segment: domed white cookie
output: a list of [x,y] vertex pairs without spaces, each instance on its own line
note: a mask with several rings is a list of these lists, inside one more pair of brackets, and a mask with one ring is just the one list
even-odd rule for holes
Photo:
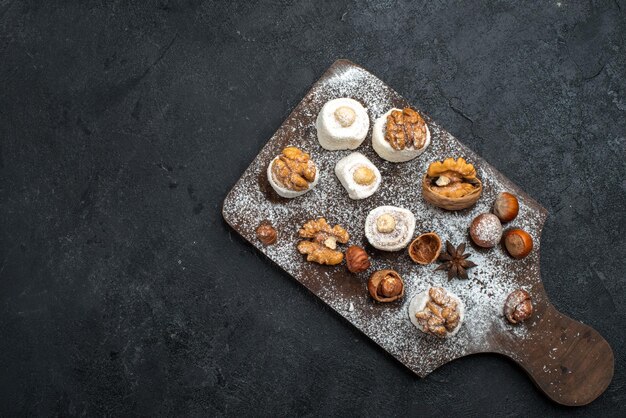
[[[412,238],[415,228],[415,218],[411,211],[406,209],[393,206],[380,206],[369,212],[365,222],[365,235],[371,245],[378,249],[386,251],[397,251],[406,247]],[[386,229],[381,230],[381,226],[389,226],[388,220],[393,221],[394,224],[388,233]],[[385,222],[379,218],[384,215],[386,216]],[[388,219],[389,215],[392,219]]]
[[317,184],[319,180],[319,170],[317,166],[315,176],[313,182],[309,183],[309,187],[305,190],[299,191],[292,190],[283,186],[278,180],[274,178],[271,168],[275,160],[279,158],[277,155],[269,164],[267,170],[267,177],[270,184],[277,194],[285,198],[294,198],[298,196],[302,195],[313,189]]
[[[422,326],[415,316],[415,313],[421,311],[426,307],[426,303],[430,300],[429,289],[427,289],[415,295],[411,300],[408,307],[408,313],[410,321],[421,331],[425,332]],[[446,334],[445,338],[455,335],[459,331],[464,320],[464,316],[465,310],[464,305],[460,298],[455,294],[446,290],[447,295],[454,299],[458,303],[459,317],[459,322],[456,328],[452,331]]]
[[[377,191],[381,182],[381,175],[378,169],[369,159],[359,152],[354,152],[338,161],[335,167],[335,173],[351,199],[357,200],[367,198]],[[355,172],[364,168],[369,169],[374,176],[373,181],[369,184],[360,184],[357,180],[359,173],[356,174],[357,178],[355,178]]]
[[382,158],[388,161],[396,163],[401,162],[405,162],[413,159],[423,153],[430,143],[430,132],[427,123],[426,126],[426,139],[424,144],[420,149],[410,148],[406,148],[402,150],[395,150],[385,139],[385,137],[387,118],[394,110],[402,111],[402,109],[393,108],[377,119],[374,123],[372,134],[372,145],[377,154]]
[[348,98],[339,98],[328,101],[322,108],[317,118],[316,123],[318,141],[323,148],[327,150],[334,150],[355,149],[360,146],[367,134],[370,122],[366,109],[356,100]]

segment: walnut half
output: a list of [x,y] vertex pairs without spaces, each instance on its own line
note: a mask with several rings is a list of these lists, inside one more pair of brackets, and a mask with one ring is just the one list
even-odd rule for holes
[[337,243],[346,244],[350,238],[349,234],[345,229],[338,225],[331,227],[327,222],[325,218],[319,218],[314,220],[310,220],[305,223],[299,231],[300,237],[307,239],[299,242],[297,246],[298,251],[302,254],[307,254],[307,261],[315,262],[319,264],[334,265],[341,263],[344,257],[342,252],[337,250]]

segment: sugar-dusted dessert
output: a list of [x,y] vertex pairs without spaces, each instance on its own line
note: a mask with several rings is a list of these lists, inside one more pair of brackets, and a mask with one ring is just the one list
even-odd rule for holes
[[286,198],[293,198],[302,195],[315,187],[319,179],[319,171],[314,163],[308,154],[293,146],[288,146],[282,150],[281,154],[275,157],[268,166],[267,171],[267,176],[270,184],[277,194]]
[[372,135],[372,145],[374,149],[380,157],[388,161],[397,163],[412,160],[421,154],[428,146],[430,142],[430,132],[426,123],[420,114],[416,111],[410,108],[401,109],[393,108],[375,120]]
[[482,184],[476,175],[476,171],[473,165],[466,162],[465,158],[459,158],[455,160],[452,158],[448,158],[441,162],[437,161],[430,164],[422,182],[422,190],[424,198],[427,202],[444,209],[451,210],[459,210],[471,207],[480,197],[482,190]]
[[415,228],[415,218],[412,212],[406,209],[393,206],[380,206],[370,211],[365,222],[365,235],[371,245],[378,249],[386,251],[397,251],[406,247],[413,235]]
[[335,173],[351,199],[357,200],[367,198],[377,191],[381,182],[381,175],[378,169],[369,159],[359,152],[355,152],[338,161],[335,167]]
[[433,287],[415,295],[410,302],[408,309],[409,317],[411,321],[417,328],[426,333],[442,338],[453,336],[458,332],[462,324],[464,317],[464,306],[461,300],[454,294],[440,287]]
[[328,101],[322,108],[317,117],[316,124],[318,141],[323,148],[327,150],[334,150],[355,149],[360,146],[367,134],[370,122],[366,109],[356,100],[349,98],[339,98]]

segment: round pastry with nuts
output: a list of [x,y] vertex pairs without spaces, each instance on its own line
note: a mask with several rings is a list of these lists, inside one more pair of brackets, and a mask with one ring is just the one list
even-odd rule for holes
[[424,152],[430,143],[430,132],[427,124],[418,111],[408,107],[403,109],[393,108],[384,114],[375,121],[372,134],[372,145],[377,154],[382,158],[388,161],[396,163],[409,161],[417,157]]
[[375,248],[386,251],[397,251],[406,247],[412,238],[415,228],[415,217],[412,212],[406,209],[393,206],[380,206],[369,212],[365,222],[365,235],[370,244]]
[[375,165],[365,156],[358,152],[354,152],[338,161],[335,167],[335,173],[351,199],[357,200],[366,198],[374,194],[380,186],[381,182],[381,174]]
[[411,300],[408,309],[409,317],[412,323],[423,332],[441,338],[445,338],[455,335],[459,330],[464,318],[464,306],[461,300],[454,294],[441,287],[433,287],[416,294]]
[[275,157],[268,166],[267,171],[267,175],[269,183],[279,196],[287,198],[293,198],[305,194],[316,186],[319,180],[319,170],[309,155],[296,147],[288,146],[282,150],[281,154]]
[[369,117],[365,108],[356,100],[349,98],[338,98],[327,102],[322,108],[316,120],[317,136],[319,142],[322,147],[327,150],[336,150],[355,149],[359,147],[365,138],[369,129]]

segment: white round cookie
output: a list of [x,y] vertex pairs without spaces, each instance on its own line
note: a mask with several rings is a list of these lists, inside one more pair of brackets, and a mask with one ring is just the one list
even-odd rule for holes
[[401,109],[393,108],[377,119],[374,123],[372,134],[372,144],[373,148],[380,157],[388,161],[396,163],[409,161],[422,154],[429,145],[431,136],[427,123],[426,126],[426,139],[424,144],[420,149],[410,148],[406,148],[402,150],[396,150],[385,140],[385,136],[387,117],[395,110],[403,111]]
[[[427,289],[415,295],[411,300],[408,307],[408,313],[410,321],[421,331],[425,332],[422,326],[415,316],[415,313],[421,311],[426,307],[426,303],[430,300],[429,289]],[[445,338],[455,335],[459,331],[464,320],[465,309],[462,301],[457,295],[447,290],[446,291],[447,295],[456,300],[458,304],[459,316],[459,322],[456,328],[451,332],[447,333]]]
[[313,189],[317,184],[319,180],[319,169],[316,165],[316,171],[314,180],[309,185],[308,189],[299,191],[292,190],[283,186],[279,181],[274,178],[271,168],[275,160],[279,158],[277,155],[269,164],[267,170],[267,177],[270,184],[277,194],[285,198],[294,198],[302,195]]
[[[413,236],[415,228],[415,217],[412,212],[406,209],[393,206],[380,206],[370,211],[365,222],[365,235],[371,245],[378,249],[386,251],[397,251],[406,247]],[[378,225],[378,218],[384,215],[390,215],[395,222],[395,227],[389,232],[381,232]]]
[[[381,174],[375,165],[365,156],[358,152],[354,152],[338,161],[335,166],[335,173],[351,199],[357,200],[364,199],[374,194],[378,189],[381,183]],[[355,180],[354,175],[356,170],[363,167],[370,169],[374,174],[374,181],[370,184],[360,184]]]
[[369,117],[366,110],[358,101],[348,98],[340,98],[331,100],[324,104],[316,120],[317,136],[319,142],[322,147],[327,150],[336,150],[355,149],[360,146],[367,134],[370,124]]

